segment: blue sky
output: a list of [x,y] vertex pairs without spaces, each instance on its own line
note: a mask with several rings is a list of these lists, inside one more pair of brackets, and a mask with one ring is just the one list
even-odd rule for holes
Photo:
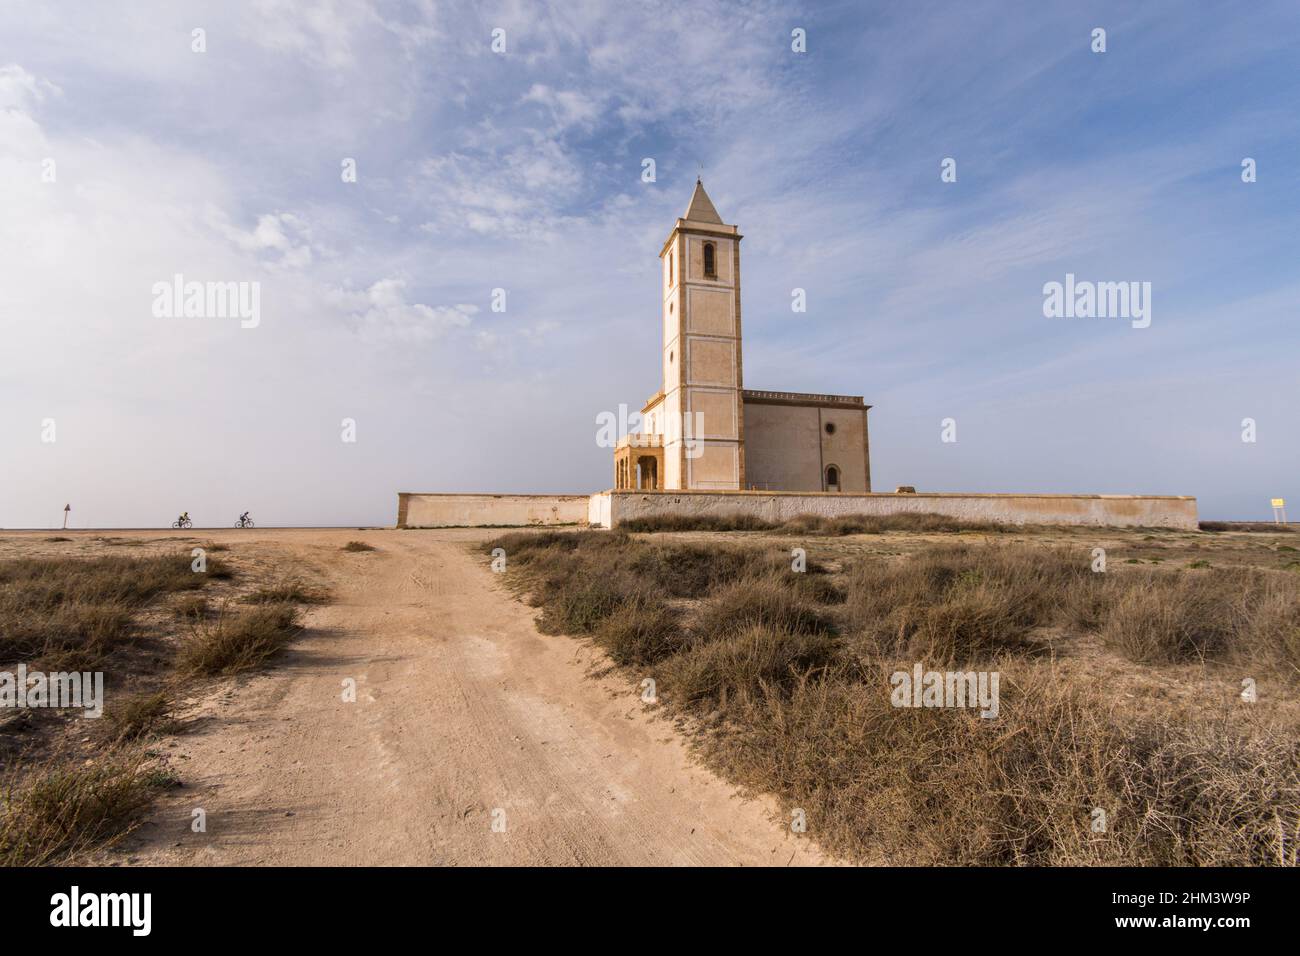
[[[873,480],[877,489],[1193,494],[1205,518],[1268,518],[1270,497],[1289,496],[1300,511],[1300,334],[1297,329],[1300,7],[1285,3],[582,3],[290,2],[53,4],[7,0],[0,17],[0,526],[52,526],[71,501],[75,526],[158,525],[187,508],[199,524],[226,525],[247,508],[261,524],[391,523],[398,491],[591,491],[611,485],[611,453],[595,443],[597,413],[639,406],[659,385],[658,251],[700,171],[723,218],[741,227],[746,386],[864,395],[871,411]],[[1086,280],[1151,282],[1153,323],[1043,317],[1043,285],[1069,273]],[[179,272],[188,279],[261,283],[261,323],[154,317],[151,287]],[[957,420],[957,443],[940,442],[942,419]],[[791,289],[806,289],[808,312],[791,312]],[[943,158],[957,160],[957,183],[940,182]],[[1258,182],[1241,182],[1242,158],[1257,161]],[[341,419],[356,419],[356,443],[341,442]],[[1090,51],[1093,28],[1107,30],[1107,52]],[[505,313],[490,310],[492,288],[507,290]],[[807,53],[791,51],[792,29],[807,31]],[[357,182],[341,181],[342,159],[356,159]],[[656,160],[657,182],[640,180],[645,157]],[[1256,420],[1257,441],[1242,442],[1242,419]],[[194,28],[206,31],[206,53],[191,51]],[[506,53],[491,50],[493,29],[505,30]]]

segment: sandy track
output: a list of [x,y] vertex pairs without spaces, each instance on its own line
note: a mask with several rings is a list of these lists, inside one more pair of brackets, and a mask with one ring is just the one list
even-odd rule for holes
[[[692,761],[669,722],[651,719],[629,681],[589,675],[598,655],[569,638],[538,635],[531,610],[515,600],[465,543],[485,536],[471,531],[348,531],[251,532],[326,570],[336,601],[308,613],[309,631],[275,669],[192,702],[193,727],[169,750],[186,785],[163,798],[156,813],[126,844],[131,861],[146,864],[419,864],[794,865],[824,862],[814,846],[781,824],[790,817],[769,800],[740,799],[735,790]],[[339,546],[360,537],[382,550],[376,553],[344,554]],[[191,832],[192,810],[206,810],[207,833]],[[357,702],[342,701],[344,679],[356,679]],[[504,811],[505,833],[492,831],[493,811]]]

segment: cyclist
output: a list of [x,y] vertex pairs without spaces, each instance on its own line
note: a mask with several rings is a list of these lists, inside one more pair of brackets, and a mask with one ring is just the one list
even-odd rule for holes
[[250,523],[249,518],[250,512],[246,511],[241,514],[239,520],[239,525],[244,526]]

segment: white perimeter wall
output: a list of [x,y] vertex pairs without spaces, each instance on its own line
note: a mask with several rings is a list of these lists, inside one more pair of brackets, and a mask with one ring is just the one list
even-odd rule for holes
[[887,494],[782,493],[734,491],[700,492],[607,491],[591,495],[399,494],[398,527],[444,527],[578,525],[609,528],[631,518],[661,514],[726,515],[740,512],[780,522],[805,513],[830,517],[916,513],[933,513],[966,520],[1018,524],[1077,525],[1124,527],[1166,527],[1197,531],[1196,498],[1165,496],[968,494],[943,493]]
[[899,494],[773,493],[761,492],[678,492],[610,491],[591,497],[608,500],[591,508],[592,524],[611,528],[630,518],[664,514],[725,515],[741,512],[774,521],[787,520],[803,513],[830,517],[916,513],[932,513],[966,520],[1016,524],[1074,525],[1125,527],[1166,527],[1197,531],[1196,498],[1165,496],[968,494],[939,493]]
[[587,522],[591,527],[600,528],[609,528],[611,521],[611,492],[591,494],[589,501]]
[[590,495],[432,494],[399,493],[398,527],[452,527],[587,524]]

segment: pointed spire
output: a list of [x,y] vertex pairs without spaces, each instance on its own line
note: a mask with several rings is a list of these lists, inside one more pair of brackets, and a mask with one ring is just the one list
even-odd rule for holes
[[704,189],[701,179],[697,177],[697,182],[688,208],[683,218],[694,221],[712,223],[722,225],[723,221]]

